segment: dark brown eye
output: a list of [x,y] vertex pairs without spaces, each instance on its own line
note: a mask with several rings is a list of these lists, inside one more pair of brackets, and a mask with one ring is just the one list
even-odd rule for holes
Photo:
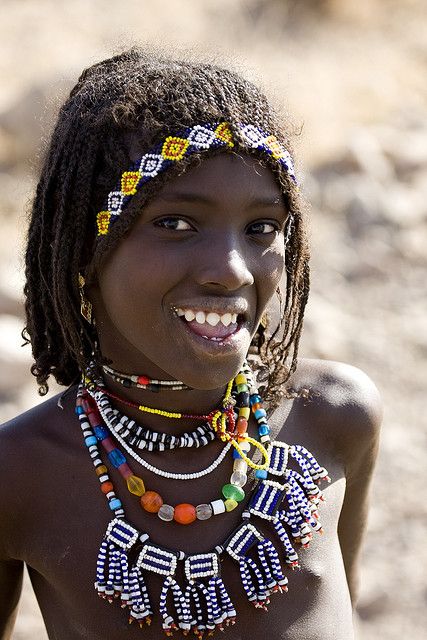
[[249,225],[248,229],[248,233],[253,234],[268,234],[273,233],[279,230],[279,227],[277,223],[269,222],[265,221],[256,222]]
[[163,228],[168,230],[181,231],[185,231],[192,230],[192,227],[185,219],[177,217],[170,216],[164,217],[159,219],[154,222],[155,226]]

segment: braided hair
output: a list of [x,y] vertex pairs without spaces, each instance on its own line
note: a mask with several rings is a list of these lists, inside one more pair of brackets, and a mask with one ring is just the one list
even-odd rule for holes
[[[60,385],[69,385],[78,379],[94,352],[96,340],[93,328],[81,317],[78,278],[79,272],[85,272],[86,278],[95,278],[103,259],[129,229],[144,205],[158,192],[166,181],[200,161],[201,153],[193,153],[146,184],[136,200],[100,242],[96,242],[96,213],[102,209],[107,195],[136,154],[140,156],[169,134],[203,122],[226,121],[232,128],[240,122],[249,122],[285,141],[289,150],[288,133],[260,90],[238,74],[213,64],[171,59],[136,47],[85,69],[60,111],[46,156],[32,206],[26,254],[26,277],[25,292],[26,325],[22,334],[27,343],[31,343],[34,360],[31,371],[36,378],[41,396],[48,392],[48,378],[52,374]],[[275,405],[285,392],[284,385],[295,367],[304,311],[309,289],[308,254],[301,203],[297,188],[283,167],[271,158],[262,158],[260,152],[242,147],[242,151],[256,155],[258,160],[272,170],[281,189],[289,217],[285,271],[286,287],[279,325],[273,335],[267,337],[262,323],[254,339],[263,368],[267,373],[265,400]],[[236,141],[235,149],[239,150],[239,133],[237,125],[232,134]]]

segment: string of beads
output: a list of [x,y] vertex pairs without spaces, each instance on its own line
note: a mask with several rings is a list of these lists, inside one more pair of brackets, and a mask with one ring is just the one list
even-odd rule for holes
[[136,388],[159,393],[160,390],[175,390],[180,391],[185,390],[189,390],[192,388],[177,380],[157,380],[145,375],[134,375],[120,372],[107,365],[102,365],[103,372],[108,375],[116,382],[127,388]]
[[[77,405],[81,414],[85,414],[93,428],[95,439],[101,443],[110,461],[123,477],[130,492],[140,497],[141,506],[148,512],[155,513],[164,521],[175,521],[181,524],[188,524],[197,520],[207,520],[213,515],[231,511],[244,499],[245,495],[243,488],[247,482],[248,458],[246,454],[250,448],[249,438],[247,434],[248,419],[250,414],[249,404],[252,399],[252,411],[258,421],[263,420],[258,425],[259,436],[266,438],[264,416],[259,413],[260,398],[256,393],[249,397],[248,381],[245,375],[242,371],[234,381],[238,414],[235,437],[240,441],[239,449],[233,450],[233,471],[229,482],[222,487],[222,498],[195,506],[188,503],[183,503],[174,507],[164,503],[163,498],[156,491],[146,491],[143,480],[134,474],[130,468],[125,457],[111,438],[110,433],[114,434],[121,444],[141,464],[158,475],[174,479],[187,480],[198,478],[211,472],[222,462],[233,441],[229,439],[220,455],[207,469],[191,474],[180,474],[157,469],[135,454],[115,431],[109,420],[110,414],[117,415],[109,406],[108,401],[100,388],[88,390],[83,387],[78,399]],[[114,490],[110,480],[105,478],[106,466],[101,464],[101,490],[107,494]],[[220,438],[226,440],[226,426],[225,422],[221,420]],[[231,395],[232,384],[227,387],[226,399]],[[89,435],[87,444],[94,446],[93,438]],[[263,469],[257,469],[257,477],[264,477],[259,475]],[[250,467],[261,467],[250,462]],[[242,403],[246,406],[238,406]]]

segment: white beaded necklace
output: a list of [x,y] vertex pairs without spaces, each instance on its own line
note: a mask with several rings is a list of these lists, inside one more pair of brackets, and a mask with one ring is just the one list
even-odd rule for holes
[[169,472],[161,469],[149,463],[138,455],[126,442],[119,433],[115,420],[110,419],[116,415],[110,404],[106,395],[99,391],[93,391],[89,389],[89,392],[95,401],[106,426],[126,451],[142,466],[155,474],[169,479],[184,480],[191,480],[200,478],[213,472],[221,463],[232,446],[231,442],[227,442],[223,448],[219,456],[206,468],[196,472],[190,473]]

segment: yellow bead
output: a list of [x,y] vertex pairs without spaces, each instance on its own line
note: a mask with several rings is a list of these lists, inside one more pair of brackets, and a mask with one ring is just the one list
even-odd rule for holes
[[134,475],[132,475],[126,478],[127,485],[129,492],[137,496],[142,496],[145,492],[145,487],[144,483],[141,478]]
[[99,476],[106,474],[108,471],[106,466],[105,465],[101,465],[96,468],[96,475]]
[[235,379],[235,383],[236,385],[243,384],[247,384],[247,380],[245,375],[240,373],[240,374],[237,375]]
[[242,417],[246,419],[247,421],[250,417],[250,408],[248,407],[243,407],[239,409],[239,417]]
[[233,510],[238,506],[238,502],[236,500],[232,499],[226,499],[224,502],[227,513]]

